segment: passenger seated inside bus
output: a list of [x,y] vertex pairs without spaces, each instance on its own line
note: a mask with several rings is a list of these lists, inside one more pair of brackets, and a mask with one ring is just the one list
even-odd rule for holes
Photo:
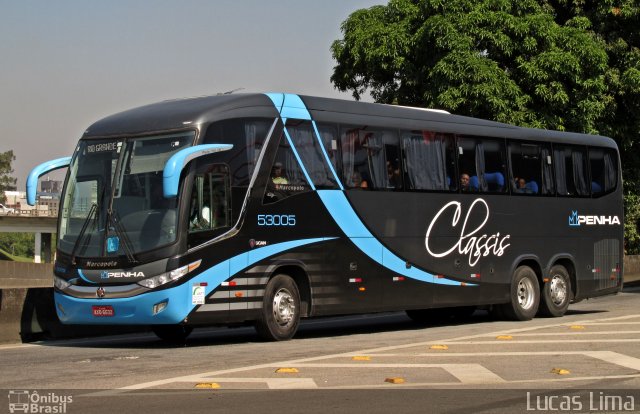
[[523,194],[536,194],[538,191],[538,186],[535,181],[531,181],[527,182],[525,178],[517,178],[516,176],[515,180],[515,186],[514,193]]
[[284,175],[282,163],[278,162],[276,162],[273,167],[272,169],[271,178],[273,183],[276,184],[288,184],[288,180],[287,179]]
[[396,189],[402,189],[402,180],[400,174],[400,170],[398,166],[399,164],[397,160],[393,162],[391,161],[387,161],[388,185],[389,188]]
[[[462,173],[460,177],[460,187],[463,192],[466,192],[473,191],[470,185],[470,177],[467,173]],[[477,192],[477,188],[476,186],[476,190]]]
[[368,182],[362,178],[362,176],[358,171],[354,171],[352,175],[352,188],[357,189],[368,189]]

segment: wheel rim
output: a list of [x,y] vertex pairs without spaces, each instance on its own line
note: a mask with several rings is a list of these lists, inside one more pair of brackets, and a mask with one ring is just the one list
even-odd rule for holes
[[565,301],[567,297],[567,286],[566,282],[562,276],[554,275],[550,282],[550,297],[555,306],[561,306]]
[[277,324],[281,326],[286,326],[294,320],[296,312],[296,307],[294,298],[290,291],[282,287],[274,296],[273,303],[273,315]]
[[518,297],[518,302],[521,308],[526,310],[531,308],[534,303],[535,293],[532,281],[528,278],[524,278],[518,282],[518,289],[517,293]]

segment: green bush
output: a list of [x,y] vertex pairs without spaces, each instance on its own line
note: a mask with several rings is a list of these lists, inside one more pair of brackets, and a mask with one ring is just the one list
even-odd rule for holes
[[624,228],[625,234],[625,254],[640,254],[640,195],[636,194],[628,194],[624,196],[625,216]]

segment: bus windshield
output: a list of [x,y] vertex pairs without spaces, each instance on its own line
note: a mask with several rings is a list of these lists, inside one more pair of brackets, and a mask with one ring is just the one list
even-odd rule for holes
[[175,242],[177,229],[177,198],[167,199],[162,196],[163,169],[166,162],[175,152],[193,143],[195,133],[190,131],[172,134],[128,139],[81,140],[69,169],[69,177],[63,200],[60,222],[58,247],[64,252],[76,256],[87,257],[131,255]]

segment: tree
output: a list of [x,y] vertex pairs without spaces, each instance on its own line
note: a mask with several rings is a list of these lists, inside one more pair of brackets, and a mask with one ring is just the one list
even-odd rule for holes
[[578,16],[588,19],[595,32],[605,41],[609,64],[606,77],[608,89],[613,97],[613,103],[603,117],[598,121],[597,128],[600,132],[615,139],[620,147],[625,185],[625,233],[628,253],[640,254],[640,30],[640,3],[636,0],[558,0],[551,2],[556,13],[556,21],[560,23]]
[[[617,141],[622,153],[627,211],[631,211],[632,195],[640,195],[640,154],[638,150],[640,131],[640,102],[639,7],[636,0],[392,0],[386,5],[355,11],[342,25],[343,39],[334,41],[331,48],[336,64],[331,80],[340,91],[350,91],[357,100],[367,91],[378,102],[438,108],[461,114],[523,126],[609,135]],[[640,250],[640,236],[637,243],[629,246],[631,252]],[[638,228],[637,223],[628,223],[627,228]]]
[[4,191],[15,191],[16,187],[17,179],[11,176],[13,172],[12,165],[12,161],[15,160],[15,157],[12,150],[0,153],[0,202],[4,203],[6,201]]

